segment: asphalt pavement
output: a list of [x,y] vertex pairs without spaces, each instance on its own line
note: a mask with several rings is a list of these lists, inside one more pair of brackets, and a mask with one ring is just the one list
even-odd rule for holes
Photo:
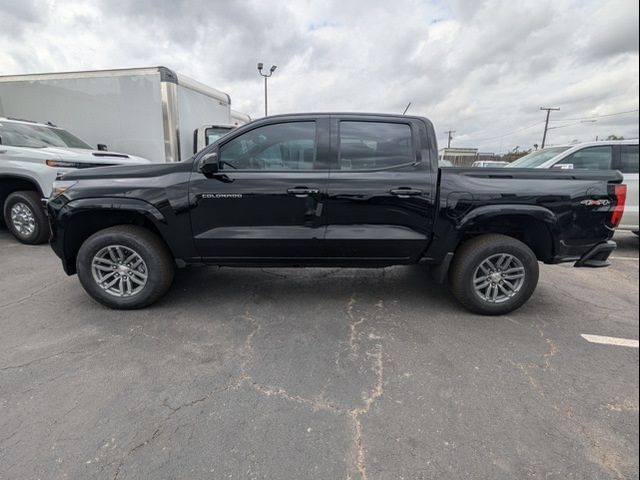
[[621,233],[610,269],[574,269],[570,265],[542,266],[539,287],[526,306],[506,317],[483,317],[463,311],[444,287],[432,283],[422,266],[378,269],[280,269],[198,268],[178,271],[173,288],[157,305],[142,311],[112,311],[90,300],[74,277],[67,277],[49,247],[20,245],[4,229],[0,234],[0,479],[179,479],[617,479],[638,478],[638,348],[588,342],[581,334],[638,340],[638,238]]

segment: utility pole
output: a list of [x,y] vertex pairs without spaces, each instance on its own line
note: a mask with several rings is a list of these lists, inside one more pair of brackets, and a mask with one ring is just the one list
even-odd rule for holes
[[267,79],[272,76],[277,67],[278,66],[272,65],[267,75],[262,72],[263,68],[263,63],[258,63],[257,68],[259,73],[264,79],[264,100],[265,118],[268,114],[268,109],[267,104],[268,100],[267,95],[268,90],[267,89]]
[[541,147],[543,150],[545,146],[547,133],[550,114],[550,111],[558,111],[561,109],[558,107],[540,107],[540,110],[547,111],[544,132]]
[[411,102],[409,102],[403,112],[402,115],[405,115],[409,108],[410,108],[411,104]]
[[456,131],[451,130],[444,132],[447,133],[448,137],[447,148],[450,148],[452,139],[453,138],[452,135],[454,133],[456,133]]

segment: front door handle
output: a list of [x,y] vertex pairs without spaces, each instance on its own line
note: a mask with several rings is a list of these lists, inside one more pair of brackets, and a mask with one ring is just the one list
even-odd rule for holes
[[423,194],[422,190],[414,189],[407,187],[403,187],[399,188],[390,190],[391,194],[398,197],[399,198],[408,198],[412,196],[418,196]]
[[318,194],[320,189],[316,189],[304,187],[296,187],[294,188],[287,189],[287,193],[293,195],[294,195],[299,198],[303,198],[308,196],[309,195]]

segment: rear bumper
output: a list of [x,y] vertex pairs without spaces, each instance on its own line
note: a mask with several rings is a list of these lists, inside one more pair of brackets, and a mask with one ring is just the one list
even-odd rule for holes
[[598,268],[610,266],[608,259],[611,253],[616,249],[617,245],[614,241],[609,240],[598,244],[593,247],[582,256],[574,265],[576,267],[581,267]]

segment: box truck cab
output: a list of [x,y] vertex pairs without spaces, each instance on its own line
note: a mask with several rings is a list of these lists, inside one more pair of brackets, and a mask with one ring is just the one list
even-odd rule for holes
[[243,113],[231,110],[231,124],[215,124],[203,125],[194,132],[194,139],[193,143],[194,149],[194,154],[211,144],[234,129],[251,121],[250,116]]

